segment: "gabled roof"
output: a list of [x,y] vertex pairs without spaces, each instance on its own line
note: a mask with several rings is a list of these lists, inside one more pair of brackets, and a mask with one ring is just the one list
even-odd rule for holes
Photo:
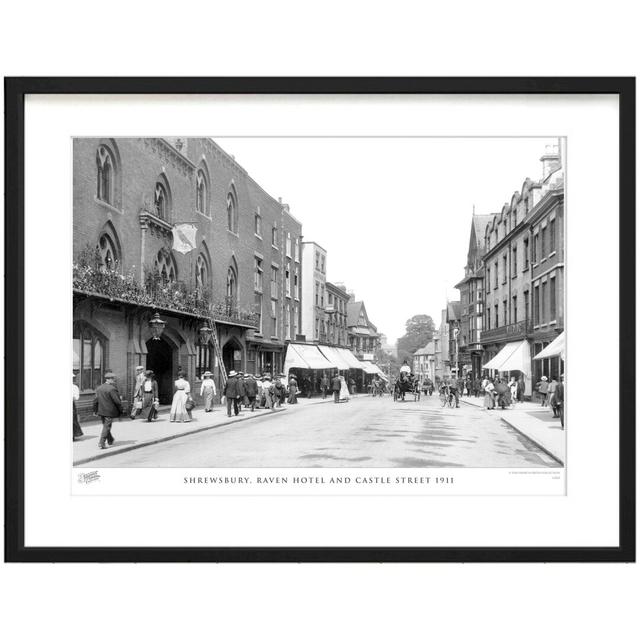
[[485,232],[487,226],[492,219],[494,214],[474,214],[472,217],[472,224],[476,239],[477,246],[483,249],[485,242]]
[[[364,304],[361,300],[356,302],[351,302],[347,303],[347,326],[355,326],[357,325],[361,310],[364,309]],[[366,309],[365,311],[365,318],[366,316]]]
[[414,356],[425,355],[433,355],[435,352],[435,345],[433,341],[431,341],[425,346],[420,348],[412,354]]
[[447,307],[447,321],[454,321],[460,319],[461,311],[461,305],[460,301],[451,301],[453,302],[448,302]]

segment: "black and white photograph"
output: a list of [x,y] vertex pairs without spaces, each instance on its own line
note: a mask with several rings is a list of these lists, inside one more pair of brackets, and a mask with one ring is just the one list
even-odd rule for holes
[[73,139],[73,324],[72,328],[73,464],[83,482],[82,468],[188,468],[197,469],[288,468],[447,469],[462,468],[565,469],[568,419],[565,346],[565,241],[567,142],[564,137],[222,137],[210,136],[120,137],[77,137]]

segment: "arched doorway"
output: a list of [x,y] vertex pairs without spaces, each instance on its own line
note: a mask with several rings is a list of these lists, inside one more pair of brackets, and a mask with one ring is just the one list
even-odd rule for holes
[[147,350],[147,368],[154,372],[158,386],[159,398],[160,404],[171,404],[173,395],[173,348],[162,338],[160,339],[151,339],[146,342]]
[[242,369],[242,347],[236,340],[232,339],[227,342],[224,346],[222,352],[224,366],[227,373],[232,370],[238,371]]

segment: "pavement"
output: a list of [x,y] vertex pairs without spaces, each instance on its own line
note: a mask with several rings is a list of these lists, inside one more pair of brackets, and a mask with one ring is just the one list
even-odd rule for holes
[[[146,446],[168,441],[176,438],[217,428],[225,425],[237,423],[285,411],[290,407],[305,406],[333,401],[328,397],[325,401],[321,397],[305,398],[298,397],[298,405],[289,405],[285,403],[282,407],[272,411],[265,409],[258,409],[253,412],[244,408],[237,417],[228,418],[225,406],[215,404],[213,412],[206,413],[203,407],[196,407],[192,412],[193,419],[189,422],[169,422],[169,405],[160,408],[158,419],[152,422],[138,418],[131,420],[129,416],[121,416],[119,420],[114,420],[111,433],[115,439],[113,445],[102,450],[97,447],[102,425],[99,419],[82,422],[81,425],[84,435],[73,442],[73,465],[76,466],[92,462]],[[356,395],[351,397],[355,399],[361,396]]]
[[[212,424],[181,437],[171,436],[148,446],[143,445],[88,463],[78,461],[79,465],[128,468],[322,468],[348,467],[379,468],[456,467],[494,468],[561,467],[560,463],[530,440],[495,415],[464,403],[458,408],[442,407],[438,396],[394,402],[388,395],[380,398],[362,395],[347,403],[336,404],[329,400],[304,400],[277,413],[262,411],[248,417],[246,411],[239,418],[205,419]],[[150,427],[172,429],[180,427],[156,424]],[[128,430],[137,426],[129,420]],[[95,454],[96,439],[90,450]],[[118,439],[118,424],[114,435]]]
[[[554,418],[551,407],[542,407],[539,402],[531,402],[525,401],[511,406],[503,410],[498,408],[484,412],[504,421],[525,436],[534,442],[541,448],[564,465],[566,458],[566,445],[565,430],[561,427],[559,418]],[[472,406],[484,408],[484,398],[479,398],[463,396],[460,401]]]

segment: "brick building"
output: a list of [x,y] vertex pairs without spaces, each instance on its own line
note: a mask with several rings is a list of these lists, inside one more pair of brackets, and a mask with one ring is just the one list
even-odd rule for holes
[[485,231],[487,224],[492,220],[492,215],[478,215],[474,213],[472,217],[469,245],[464,278],[455,286],[460,292],[460,321],[458,337],[458,347],[461,361],[465,368],[464,373],[469,374],[475,379],[482,375],[482,360],[483,348],[481,342],[481,333],[483,328],[484,308],[484,271],[483,256],[485,252]]
[[[73,244],[74,264],[73,365],[81,391],[80,412],[85,412],[107,368],[116,373],[120,394],[130,400],[136,364],[155,370],[162,403],[171,402],[173,381],[181,368],[197,393],[200,375],[209,368],[220,383],[220,370],[211,341],[202,344],[212,320],[216,322],[216,332],[225,368],[257,372],[278,370],[282,365],[285,340],[295,334],[300,323],[301,225],[291,214],[288,207],[266,193],[232,157],[209,138],[189,139],[135,138],[103,139],[79,138],[73,142]],[[193,249],[183,254],[175,248],[177,224],[194,227]],[[153,318],[157,312],[156,325],[163,327],[159,338],[154,340]]]
[[349,300],[349,296],[344,285],[338,285],[328,282],[326,283],[327,303],[325,310],[327,317],[327,340],[328,344],[336,346],[348,346],[347,329],[347,307]]
[[551,363],[532,364],[532,357],[551,341],[563,328],[563,188],[563,175],[559,151],[555,148],[548,150],[542,158],[543,178],[537,182],[526,179],[520,192],[514,193],[509,203],[505,204],[500,213],[493,215],[485,230],[485,254],[483,258],[484,267],[485,313],[481,341],[485,349],[483,366],[489,370],[498,369],[510,375],[525,374],[525,395],[531,395],[532,381],[539,369],[551,368]]

